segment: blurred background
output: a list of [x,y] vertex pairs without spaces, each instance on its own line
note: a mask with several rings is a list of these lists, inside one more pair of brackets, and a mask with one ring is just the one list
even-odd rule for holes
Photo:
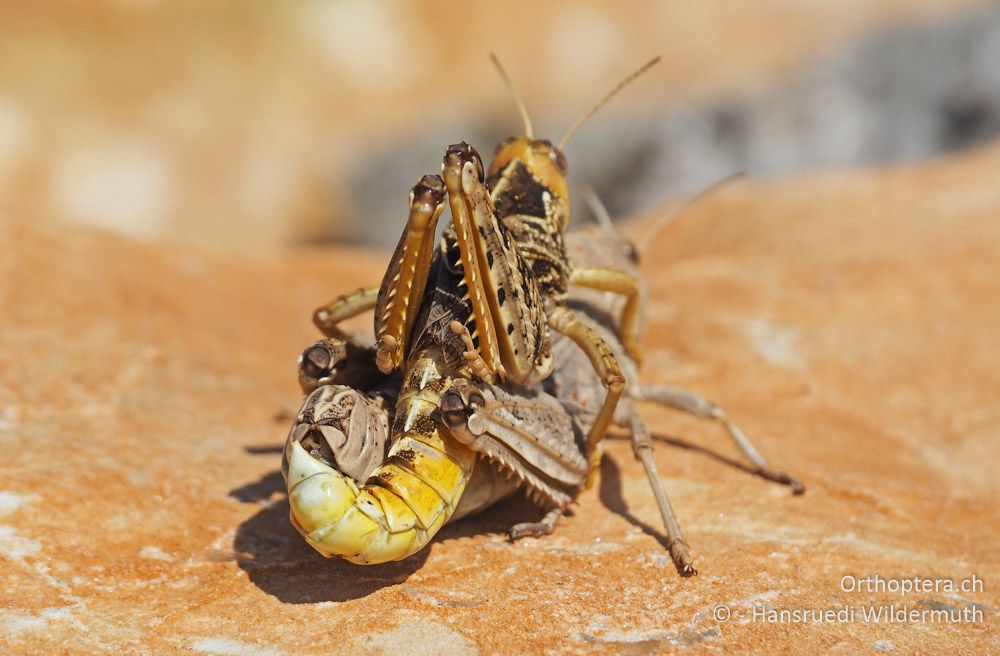
[[489,51],[499,54],[523,94],[539,135],[557,140],[573,120],[629,72],[656,54],[664,59],[578,131],[567,148],[571,174],[592,184],[616,216],[643,212],[739,170],[759,178],[799,170],[908,161],[973,146],[1000,134],[1000,4],[973,0],[671,0],[652,2],[372,2],[364,0],[289,3],[133,1],[55,3],[6,2],[0,5],[0,217],[98,226],[144,240],[159,240],[219,251],[260,253],[297,245],[345,241],[389,248],[404,225],[408,189],[424,172],[437,172],[445,145],[466,139],[488,156],[497,140],[521,130],[514,103],[487,60]]

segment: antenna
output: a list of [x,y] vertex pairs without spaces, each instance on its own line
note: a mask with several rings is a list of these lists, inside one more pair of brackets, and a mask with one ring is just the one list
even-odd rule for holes
[[725,186],[746,175],[744,171],[739,171],[724,177],[690,198],[675,209],[662,216],[636,240],[637,248],[641,251],[648,246],[659,232],[690,209],[696,204]]
[[532,124],[523,100],[516,87],[496,55],[497,54],[490,52],[490,58],[493,64],[504,81],[516,104],[524,125],[526,138],[533,138]]
[[649,61],[641,67],[620,82],[595,105],[588,111],[574,122],[559,142],[559,150],[564,149],[565,145],[573,133],[589,118],[601,108],[622,89],[642,74],[660,61],[662,57],[658,56]]
[[579,181],[578,186],[591,212],[601,227],[619,231],[613,222],[605,205],[591,185],[583,181]]

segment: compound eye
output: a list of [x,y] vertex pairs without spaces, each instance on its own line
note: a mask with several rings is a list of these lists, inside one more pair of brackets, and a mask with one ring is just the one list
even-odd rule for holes
[[558,169],[564,176],[568,170],[568,162],[563,152],[554,146],[549,152],[551,158]]

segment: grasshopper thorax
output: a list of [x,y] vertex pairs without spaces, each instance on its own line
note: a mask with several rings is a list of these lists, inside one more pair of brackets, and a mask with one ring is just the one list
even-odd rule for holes
[[568,284],[569,264],[566,259],[563,237],[570,223],[570,206],[566,159],[561,150],[548,141],[520,135],[502,142],[497,148],[487,173],[486,182],[498,214],[516,241],[522,254],[529,263],[539,288],[546,299],[558,299],[564,295]]

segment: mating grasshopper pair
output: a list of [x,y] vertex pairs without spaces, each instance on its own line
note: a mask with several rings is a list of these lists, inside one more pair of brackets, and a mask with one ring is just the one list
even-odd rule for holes
[[[570,261],[564,239],[570,219],[565,155],[548,141],[534,140],[521,102],[527,135],[501,143],[488,170],[472,147],[462,143],[447,149],[442,178],[426,175],[411,193],[409,220],[380,288],[339,298],[316,312],[315,322],[328,337],[303,353],[299,378],[309,395],[288,438],[282,468],[288,485],[292,523],[316,550],[363,564],[404,558],[423,547],[447,520],[487,506],[522,486],[550,511],[541,522],[515,525],[511,537],[547,533],[579,492],[593,481],[606,431],[613,422],[629,426],[637,454],[644,463],[667,529],[671,554],[682,575],[696,572],[653,464],[648,432],[638,415],[617,406],[627,386],[620,362],[636,360],[641,284],[626,256],[631,246],[619,238],[619,259],[610,252],[589,267]],[[642,389],[633,384],[632,393],[722,421],[761,473],[769,473],[762,458],[717,408],[698,397],[667,388]],[[602,314],[593,306],[571,309],[571,285],[617,294],[623,299],[620,316],[602,327],[586,313]],[[376,348],[367,350],[347,340],[337,323],[369,308],[375,311]],[[453,220],[434,252],[435,225],[448,200]]]

